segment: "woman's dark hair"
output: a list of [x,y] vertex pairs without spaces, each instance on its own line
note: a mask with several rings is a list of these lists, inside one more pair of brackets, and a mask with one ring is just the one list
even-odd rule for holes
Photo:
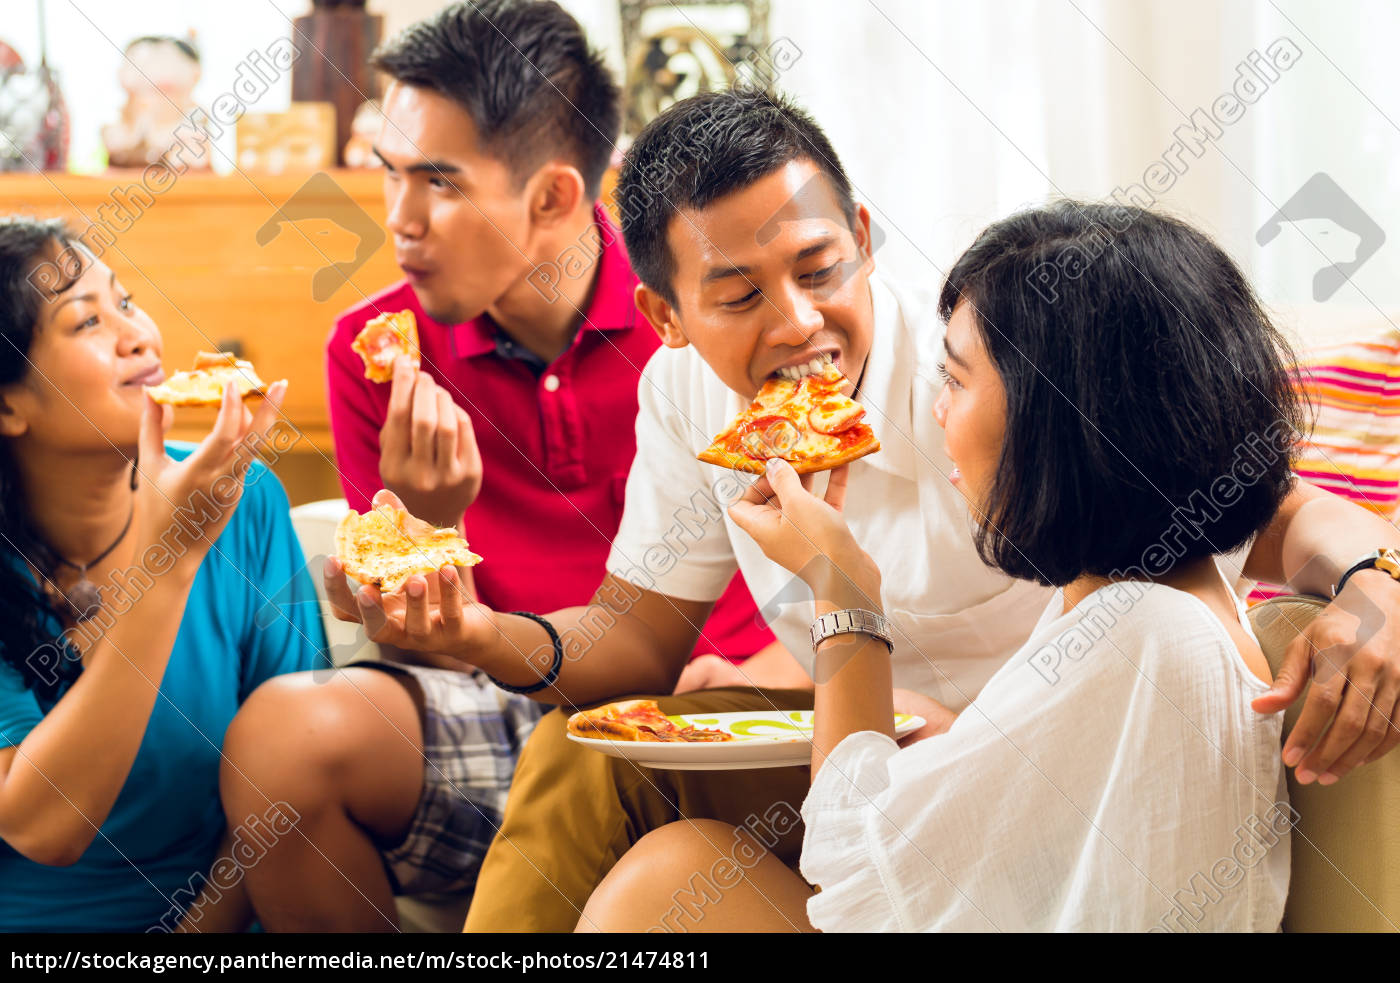
[[1164,574],[1179,562],[1236,549],[1267,524],[1293,484],[1289,458],[1306,422],[1290,378],[1291,353],[1233,261],[1207,236],[1174,218],[1135,207],[1062,201],[1011,216],[988,227],[956,263],[941,290],[940,313],[946,321],[965,302],[1006,391],[1006,429],[999,464],[985,501],[975,543],[985,562],[1013,576],[1060,587],[1084,574],[1144,579]]
[[856,212],[851,183],[831,143],[812,117],[787,98],[742,85],[727,90],[703,93],[677,102],[646,126],[626,154],[616,190],[624,239],[634,271],[642,282],[672,304],[677,303],[672,281],[676,267],[667,236],[672,218],[682,209],[702,209],[718,199],[745,188],[795,160],[808,160],[826,175],[847,224],[853,226]]
[[598,53],[590,48],[579,23],[556,3],[543,0],[472,0],[451,5],[429,18],[409,26],[374,52],[370,65],[403,84],[435,91],[464,108],[475,124],[481,149],[504,162],[521,183],[541,164],[560,151],[580,170],[588,195],[596,198],[621,127],[620,91]]
[[[56,567],[57,557],[32,523],[8,440],[0,441],[0,655],[39,696],[52,699],[76,660],[56,657],[51,653],[72,654],[61,637],[54,636],[58,609],[26,570],[26,561],[48,577]],[[10,386],[22,380],[30,370],[29,356],[47,295],[30,279],[37,266],[74,242],[61,220],[38,220],[24,216],[0,217],[0,386]]]

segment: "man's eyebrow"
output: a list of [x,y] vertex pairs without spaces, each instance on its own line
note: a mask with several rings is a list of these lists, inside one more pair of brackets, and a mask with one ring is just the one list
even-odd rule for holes
[[[407,173],[415,173],[426,172],[446,174],[460,174],[463,170],[457,165],[446,161],[436,160],[425,160],[410,164],[403,169]],[[391,170],[395,169],[391,163],[386,159],[377,147],[371,147],[372,153],[385,167]]]
[[747,277],[752,271],[752,267],[742,266],[731,266],[727,267],[717,267],[713,268],[703,275],[701,281],[702,286],[718,280],[736,276]]
[[[752,267],[746,266],[729,266],[727,267],[714,267],[702,276],[701,285],[703,286],[715,281],[735,276],[747,276],[752,273]],[[799,262],[828,248],[836,241],[835,237],[824,237],[824,238],[801,249],[794,257],[793,262]]]
[[834,236],[828,236],[820,240],[805,247],[796,254],[793,262],[798,262],[824,250],[831,246],[836,240]]

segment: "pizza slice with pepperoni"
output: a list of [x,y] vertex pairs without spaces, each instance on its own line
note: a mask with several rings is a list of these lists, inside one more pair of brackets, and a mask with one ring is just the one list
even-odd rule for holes
[[733,735],[723,731],[692,726],[680,727],[661,712],[656,701],[642,699],[619,702],[575,713],[567,721],[568,733],[586,738],[624,741],[661,742],[719,742],[734,740]]
[[864,419],[866,409],[843,392],[849,381],[832,362],[825,362],[819,369],[799,379],[776,377],[767,381],[753,402],[704,450],[697,455],[700,461],[762,475],[770,457],[787,460],[799,474],[829,470],[880,450],[880,442]]
[[394,361],[400,355],[408,355],[415,370],[421,366],[421,354],[415,316],[411,309],[382,314],[367,322],[352,342],[352,348],[364,361],[366,378],[376,382],[392,382]]

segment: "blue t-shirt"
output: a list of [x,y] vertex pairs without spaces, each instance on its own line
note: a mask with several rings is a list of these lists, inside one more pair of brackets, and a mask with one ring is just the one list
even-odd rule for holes
[[[326,641],[313,586],[289,516],[289,503],[279,482],[260,461],[248,473],[246,491],[195,576],[164,677],[132,769],[106,821],[78,863],[63,868],[31,862],[0,839],[0,931],[144,931],[160,925],[173,927],[198,890],[215,859],[226,823],[219,796],[220,751],[227,727],[244,699],[262,682],[276,675],[326,666]],[[18,745],[54,705],[36,697],[9,662],[0,662],[0,747]],[[192,445],[171,442],[166,450],[180,460],[192,452]]]

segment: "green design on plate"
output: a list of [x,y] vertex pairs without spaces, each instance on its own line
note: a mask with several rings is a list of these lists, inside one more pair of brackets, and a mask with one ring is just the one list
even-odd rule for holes
[[731,722],[728,729],[737,736],[785,736],[790,733],[810,734],[812,728],[780,718],[764,717]]
[[[679,726],[721,727],[737,737],[762,738],[790,738],[795,736],[810,737],[813,731],[813,712],[809,710],[797,710],[763,713],[727,722],[714,715],[667,715],[668,720]],[[896,713],[895,726],[899,726],[912,719],[912,714]]]

